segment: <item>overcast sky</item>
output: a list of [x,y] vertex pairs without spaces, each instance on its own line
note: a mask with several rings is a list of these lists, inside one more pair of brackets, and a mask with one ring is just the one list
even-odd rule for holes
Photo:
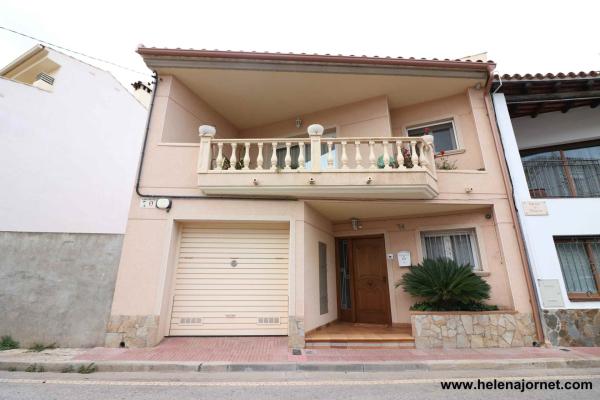
[[[307,0],[289,1],[230,1],[226,0],[168,1],[73,1],[2,0],[0,7],[0,25],[93,56],[110,60],[136,70],[146,71],[148,75],[138,75],[94,61],[86,60],[112,72],[126,84],[134,80],[149,79],[149,72],[134,49],[142,42],[145,46],[240,50],[305,52],[388,56],[454,58],[487,51],[490,59],[495,60],[499,73],[556,72],[600,70],[600,36],[598,20],[600,1],[527,1],[475,1],[445,0],[384,1],[374,0],[350,1]],[[37,43],[0,29],[0,65],[6,64]]]

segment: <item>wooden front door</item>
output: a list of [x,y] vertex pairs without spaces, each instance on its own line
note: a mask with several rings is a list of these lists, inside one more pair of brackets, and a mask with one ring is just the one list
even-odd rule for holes
[[349,275],[349,282],[339,281],[338,287],[342,288],[346,283],[347,291],[351,292],[352,298],[345,300],[343,296],[340,302],[340,320],[362,323],[385,324],[391,323],[385,244],[383,237],[368,237],[364,238],[357,238],[339,239],[338,244],[338,263],[340,272],[346,267],[348,274],[339,273],[337,277],[343,279],[343,275]]

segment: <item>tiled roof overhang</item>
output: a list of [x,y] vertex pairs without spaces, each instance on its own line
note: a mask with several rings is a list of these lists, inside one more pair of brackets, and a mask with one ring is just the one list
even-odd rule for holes
[[496,76],[491,91],[504,93],[511,117],[516,118],[524,116],[530,116],[534,118],[539,114],[560,111],[564,113],[575,107],[589,107],[596,108],[600,103],[600,72],[596,71],[589,72],[546,74],[529,74],[521,75],[517,74],[511,75]]
[[444,74],[452,76],[473,77],[477,74],[484,74],[487,78],[488,85],[491,85],[493,72],[496,64],[492,61],[477,61],[454,59],[437,59],[366,56],[296,53],[284,53],[256,52],[191,49],[145,47],[141,46],[136,50],[144,59],[149,68],[154,69],[162,67],[205,67],[209,64],[221,68],[242,68],[249,66],[262,66],[269,64],[288,71],[317,66],[321,68],[334,67],[348,72],[352,70],[358,73],[370,73],[369,67],[377,68],[374,73],[394,73],[390,70],[410,70],[421,71],[425,75],[440,75]]

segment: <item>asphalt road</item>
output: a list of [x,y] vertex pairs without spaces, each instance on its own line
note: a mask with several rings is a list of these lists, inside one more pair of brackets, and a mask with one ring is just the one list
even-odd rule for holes
[[[541,370],[527,369],[521,370],[487,371],[417,371],[397,373],[325,373],[321,372],[255,373],[96,373],[87,375],[51,373],[0,372],[0,399],[89,400],[118,400],[209,399],[213,400],[280,399],[345,399],[445,399],[449,398],[499,400],[520,398],[527,399],[600,399],[600,369],[553,369]],[[513,381],[534,383],[560,380],[561,384],[577,382],[591,382],[593,389],[577,390],[528,390],[522,393],[517,390],[442,390],[440,382],[445,380],[453,382],[477,382],[478,377],[484,382],[504,382]]]

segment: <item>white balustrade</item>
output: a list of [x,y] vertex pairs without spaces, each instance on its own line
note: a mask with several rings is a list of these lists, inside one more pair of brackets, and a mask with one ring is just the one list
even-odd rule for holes
[[[213,127],[204,125],[200,127],[200,145],[198,165],[198,172],[232,173],[255,172],[259,171],[263,173],[274,172],[294,173],[299,172],[352,172],[370,170],[375,172],[400,173],[427,169],[435,177],[435,167],[432,136],[428,135],[421,137],[361,137],[350,140],[346,138],[322,138],[323,128],[317,124],[309,126],[309,138],[231,139],[214,139],[216,131]],[[322,154],[322,147],[326,147],[326,154]]]

